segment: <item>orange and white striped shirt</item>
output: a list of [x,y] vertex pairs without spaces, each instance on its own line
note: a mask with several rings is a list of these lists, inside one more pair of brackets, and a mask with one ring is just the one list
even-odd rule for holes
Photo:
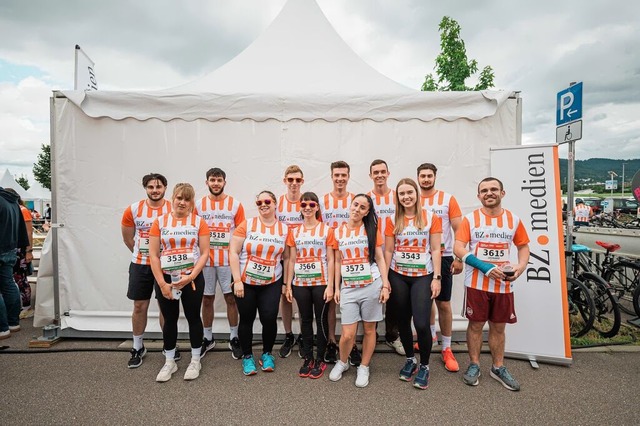
[[244,208],[240,202],[227,194],[223,200],[213,200],[208,196],[204,197],[196,203],[195,213],[203,218],[207,224],[210,232],[210,251],[208,260],[206,266],[229,266],[229,245],[231,236],[238,225],[245,220]]
[[584,205],[578,206],[577,205],[574,209],[574,214],[575,220],[576,222],[587,223],[589,222],[589,217],[591,213],[591,209],[590,207],[583,204]]
[[386,219],[389,218],[394,219],[396,210],[395,197],[395,190],[390,190],[385,196],[377,196],[372,190],[368,194],[373,200],[375,211],[378,217],[379,228],[382,235],[385,235],[386,225],[387,224]]
[[[375,262],[369,263],[369,257],[368,240],[364,225],[357,229],[353,230],[346,223],[336,229],[334,249],[339,250],[341,257],[341,274],[343,286],[348,287],[363,287],[370,284],[381,276],[379,268]],[[376,233],[376,247],[381,247],[383,244],[383,239],[378,229]]]
[[280,279],[283,273],[282,260],[289,228],[284,223],[277,221],[273,226],[265,226],[258,216],[242,222],[236,229],[233,235],[244,238],[242,249],[239,257],[242,282],[251,285],[265,285],[270,284]]
[[457,201],[454,196],[439,190],[437,190],[431,197],[421,197],[423,208],[434,212],[442,219],[442,244],[444,244],[444,251],[442,252],[442,256],[453,256],[453,242],[454,237],[451,226],[451,220],[462,216],[461,210]]
[[132,254],[132,263],[144,265],[150,265],[150,261],[148,256],[149,250],[149,230],[156,218],[171,212],[171,201],[165,200],[161,207],[153,208],[148,205],[147,200],[142,200],[126,208],[121,221],[122,226],[131,228],[135,228],[134,241],[134,246]]
[[149,231],[149,237],[160,237],[161,261],[161,266],[164,271],[178,270],[189,272],[200,257],[199,242],[199,236],[209,236],[209,229],[205,221],[194,213],[183,218],[177,218],[171,213],[158,217],[153,223]]
[[26,222],[31,222],[33,221],[33,217],[29,209],[24,206],[20,205],[20,209],[24,220]]
[[[512,245],[521,246],[530,243],[526,230],[518,217],[506,209],[499,215],[494,217],[484,214],[480,208],[463,217],[461,225],[455,239],[469,245],[470,252],[483,261],[497,265],[501,265],[511,262],[512,256],[511,249]],[[492,279],[484,275],[480,270],[470,267],[465,267],[465,286],[491,293],[512,293],[512,282]]]
[[287,246],[296,248],[295,268],[294,266],[295,278],[292,285],[301,286],[306,286],[327,285],[328,279],[328,266],[327,253],[330,248],[331,251],[336,243],[334,229],[322,222],[309,230],[303,225],[291,230],[287,239]]
[[323,197],[320,204],[322,221],[335,229],[348,221],[349,217],[349,209],[355,194],[349,193],[343,198],[336,198],[331,193],[327,193]]
[[291,229],[295,228],[299,226],[303,223],[303,219],[300,210],[300,201],[292,202],[287,199],[286,195],[281,195],[278,201],[276,216],[279,221],[285,223]]
[[423,209],[422,212],[426,225],[423,229],[418,229],[414,223],[414,219],[404,218],[405,226],[401,233],[397,235],[394,232],[395,224],[391,218],[386,218],[386,231],[385,236],[394,237],[395,239],[394,249],[390,264],[390,268],[396,272],[405,276],[418,277],[427,275],[433,272],[433,265],[430,248],[430,235],[442,232],[442,220],[432,211]]

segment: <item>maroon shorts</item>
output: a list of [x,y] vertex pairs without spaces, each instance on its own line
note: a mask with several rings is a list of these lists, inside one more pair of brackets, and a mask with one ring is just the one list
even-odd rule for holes
[[494,323],[507,323],[512,324],[517,322],[517,318],[515,313],[514,298],[513,293],[492,293],[466,287],[465,308],[465,317],[471,321],[478,322],[486,322],[487,320]]

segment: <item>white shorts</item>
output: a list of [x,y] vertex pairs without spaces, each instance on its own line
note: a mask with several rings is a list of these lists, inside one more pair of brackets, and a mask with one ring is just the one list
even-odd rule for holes
[[356,323],[360,321],[371,322],[380,322],[383,318],[383,304],[379,302],[380,293],[382,288],[382,280],[379,278],[372,283],[364,287],[357,287],[353,288],[347,287],[342,288],[340,294],[340,303],[341,323],[346,325]]
[[231,271],[230,266],[205,266],[202,272],[205,282],[204,295],[209,296],[214,296],[216,292],[216,281],[219,285],[223,294],[228,294],[232,292],[231,283]]

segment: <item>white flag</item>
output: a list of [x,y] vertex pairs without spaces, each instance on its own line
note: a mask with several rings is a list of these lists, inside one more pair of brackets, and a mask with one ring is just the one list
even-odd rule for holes
[[98,86],[94,68],[95,64],[81,48],[78,44],[75,47],[75,69],[74,90],[79,90],[90,91],[97,90]]

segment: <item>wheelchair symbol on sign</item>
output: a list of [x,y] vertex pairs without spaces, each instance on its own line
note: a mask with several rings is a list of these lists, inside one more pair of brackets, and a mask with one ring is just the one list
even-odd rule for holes
[[570,126],[571,125],[567,126],[567,131],[564,138],[565,141],[571,141],[572,139],[572,134],[570,130]]

